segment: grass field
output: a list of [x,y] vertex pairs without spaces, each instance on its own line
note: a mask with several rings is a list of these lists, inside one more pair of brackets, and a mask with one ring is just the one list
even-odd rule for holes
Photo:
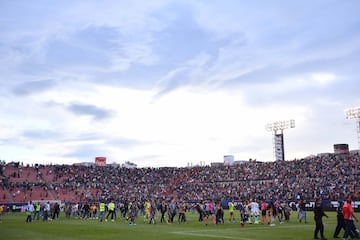
[[[9,214],[2,216],[2,222],[0,225],[0,239],[5,240],[31,239],[42,240],[73,240],[77,239],[92,240],[102,239],[106,240],[111,239],[137,240],[141,239],[152,240],[178,240],[185,239],[189,240],[222,239],[255,240],[291,240],[300,240],[313,239],[315,225],[312,212],[308,212],[308,223],[306,224],[297,222],[297,213],[292,214],[290,222],[282,224],[277,223],[275,227],[271,227],[267,225],[255,224],[247,224],[244,228],[240,227],[239,222],[233,223],[228,223],[226,219],[229,213],[225,212],[225,224],[219,225],[215,225],[211,224],[206,226],[201,222],[197,221],[199,215],[187,213],[189,224],[173,224],[157,223],[156,225],[143,223],[142,218],[137,218],[137,226],[129,226],[125,219],[118,219],[114,222],[100,222],[96,220],[65,219],[63,213],[58,220],[44,222],[35,220],[31,223],[25,223],[26,215],[22,213]],[[325,232],[325,236],[329,239],[333,239],[333,234],[336,224],[336,216],[334,212],[328,213],[329,218],[324,218]],[[343,230],[340,235],[342,237]]]

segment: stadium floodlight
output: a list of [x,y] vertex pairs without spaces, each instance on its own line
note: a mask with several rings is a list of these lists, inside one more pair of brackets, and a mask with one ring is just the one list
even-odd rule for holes
[[360,150],[360,107],[356,107],[354,108],[350,108],[345,110],[345,114],[347,119],[355,119],[356,121],[357,134],[358,140],[358,147]]
[[345,110],[346,118],[349,119],[360,119],[360,107],[355,107],[357,108],[350,108]]
[[284,121],[277,121],[272,123],[268,123],[266,126],[266,129],[269,131],[275,131],[273,132],[283,131],[284,129],[293,128],[295,127],[295,120],[288,120]]
[[280,160],[285,160],[284,141],[283,131],[286,129],[295,127],[295,120],[287,120],[285,121],[277,121],[272,123],[268,123],[266,126],[266,130],[275,132],[274,133],[274,154],[277,161]]

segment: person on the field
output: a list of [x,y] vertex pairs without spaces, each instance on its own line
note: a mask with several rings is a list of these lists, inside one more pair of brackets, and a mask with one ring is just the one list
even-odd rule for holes
[[47,221],[49,218],[51,212],[49,211],[51,211],[50,202],[46,202],[43,209],[43,221]]
[[283,210],[281,204],[279,200],[277,200],[274,202],[275,210],[275,215],[278,219],[279,223],[281,224],[284,222],[282,221],[283,215]]
[[204,215],[203,204],[200,202],[196,204],[195,208],[199,215],[198,221],[201,222],[203,221]]
[[40,218],[40,214],[41,206],[40,202],[37,202],[36,206],[35,204],[35,210],[34,214],[33,219],[39,220]]
[[145,213],[144,218],[144,223],[147,222],[151,221],[150,220],[151,215],[150,217],[151,209],[151,204],[149,200],[145,200],[144,205],[143,204]]
[[82,208],[83,212],[82,219],[88,219],[90,216],[90,207],[89,203],[86,202],[83,206]]
[[304,223],[307,223],[307,217],[306,206],[306,202],[305,198],[303,201],[302,198],[299,202],[299,220],[300,224],[304,219]]
[[4,206],[2,205],[0,205],[0,223],[2,223],[2,217],[4,210]]
[[260,209],[259,204],[254,198],[253,202],[252,200],[250,204],[251,208],[250,210],[251,212],[251,218],[255,219],[254,220],[254,223],[257,224],[261,221],[259,221]]
[[59,203],[55,202],[54,206],[53,207],[53,212],[52,219],[54,220],[59,218],[60,211],[60,207]]
[[135,221],[137,214],[137,210],[138,212],[136,201],[132,201],[134,202],[130,202],[128,206],[128,212],[130,221],[129,225],[136,225]]
[[238,206],[240,213],[240,226],[243,227],[244,227],[247,220],[247,216],[245,206],[244,206],[245,204],[244,203],[240,201],[238,204]]
[[115,219],[115,209],[116,211],[115,206],[114,199],[111,199],[109,204],[108,205],[108,211],[109,211],[106,217],[105,221],[107,221],[109,216],[111,215],[111,221],[114,221]]
[[272,202],[271,200],[267,207],[269,219],[269,222],[270,226],[275,226],[275,222],[276,210],[273,200]]
[[185,202],[180,202],[178,206],[178,223],[180,224],[182,222],[187,223],[186,214],[187,207]]
[[327,217],[328,217],[325,213],[322,206],[322,202],[320,198],[319,197],[316,201],[314,211],[314,218],[316,226],[314,233],[314,239],[320,239],[318,236],[319,231],[321,236],[321,240],[326,240],[325,236],[324,235],[324,227],[322,219],[324,216]]
[[354,213],[354,211],[352,205],[352,199],[350,198],[348,198],[342,209],[346,225],[344,234],[343,236],[343,240],[346,240],[352,231],[352,234],[353,232],[356,239],[360,239],[360,237],[358,231],[357,231],[354,223],[354,219],[357,223],[358,220]]
[[166,222],[165,215],[167,211],[168,207],[167,209],[167,203],[166,205],[165,200],[162,200],[160,207],[161,217],[160,221],[161,223]]
[[26,217],[26,222],[32,222],[32,216],[35,210],[34,205],[33,206],[32,201],[31,201],[27,204],[26,209],[26,213],[27,219]]
[[206,227],[208,224],[208,220],[210,213],[211,215],[211,210],[209,206],[211,206],[208,204],[211,204],[207,201],[206,201],[203,206],[204,215],[203,219]]
[[172,199],[169,205],[168,210],[168,222],[169,224],[174,222],[174,218],[176,215],[176,209],[177,207],[174,199]]
[[104,200],[101,199],[99,206],[99,218],[100,222],[102,222],[104,218],[105,214],[105,205]]
[[229,207],[229,213],[230,217],[229,218],[229,222],[234,223],[235,221],[235,214],[234,216],[235,209],[235,205],[233,200],[231,201],[230,201],[228,205]]
[[157,211],[158,211],[156,202],[153,199],[150,204],[149,211],[149,218],[148,222],[149,224],[153,223],[151,224],[156,224],[157,216]]
[[266,212],[268,204],[267,204],[265,200],[263,200],[261,204],[261,217],[262,215],[261,220],[261,224],[264,224],[266,220],[267,222],[268,220],[267,221],[267,216]]
[[[337,227],[336,225],[335,231],[333,237],[335,238],[339,238],[339,236],[338,236],[341,230],[342,229],[346,230],[346,225],[344,217],[342,210],[344,203],[341,201],[339,201],[339,205],[336,210],[337,214]],[[351,231],[349,234],[352,239],[354,238],[354,235]]]
[[216,224],[224,224],[224,211],[223,207],[222,207],[220,202],[218,202],[215,204],[216,218]]

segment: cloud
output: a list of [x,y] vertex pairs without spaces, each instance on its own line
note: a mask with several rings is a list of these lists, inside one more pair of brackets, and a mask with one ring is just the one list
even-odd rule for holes
[[109,151],[107,150],[101,146],[92,144],[85,144],[83,145],[79,145],[74,148],[71,150],[63,154],[62,156],[66,158],[68,158],[66,157],[80,159],[83,161],[89,162],[93,162],[96,156],[103,156]]
[[20,96],[28,95],[43,92],[54,87],[57,84],[55,80],[47,79],[48,80],[29,81],[18,84],[13,88],[13,93]]
[[111,117],[111,111],[106,110],[93,105],[87,104],[73,103],[68,106],[67,107],[68,110],[78,115],[86,115],[94,117],[94,119],[98,120],[102,120]]
[[43,129],[27,129],[22,132],[22,136],[29,139],[35,139],[46,140],[50,139],[57,138],[60,136],[60,133],[56,131]]

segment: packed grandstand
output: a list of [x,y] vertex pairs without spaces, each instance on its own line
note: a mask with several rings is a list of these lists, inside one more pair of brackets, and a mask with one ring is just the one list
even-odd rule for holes
[[222,200],[230,200],[255,199],[264,200],[274,198],[288,200],[321,198],[327,200],[342,200],[350,195],[356,198],[360,185],[360,156],[356,154],[329,154],[303,159],[297,159],[289,161],[261,162],[251,161],[231,166],[202,166],[178,168],[174,167],[150,168],[131,168],[108,166],[50,165],[41,165],[27,166],[17,163],[2,163],[0,171],[1,180],[0,195],[2,204],[25,203],[31,200],[36,201],[56,201],[76,203],[81,202],[97,202],[103,199],[115,199],[115,201],[153,199],[179,199],[187,201],[199,201],[207,199]]

